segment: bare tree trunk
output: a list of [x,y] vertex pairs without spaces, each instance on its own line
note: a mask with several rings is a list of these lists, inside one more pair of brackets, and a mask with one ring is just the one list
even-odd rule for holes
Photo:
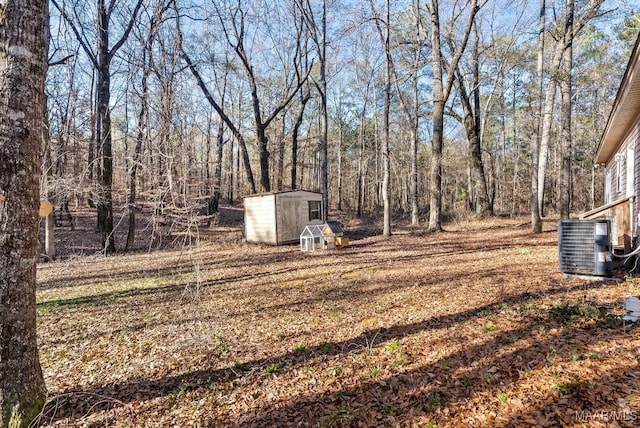
[[[90,91],[90,101],[89,103],[91,107],[90,121],[90,135],[88,143],[88,152],[87,161],[88,179],[92,182],[95,177],[95,161],[96,157],[95,150],[95,127],[96,115],[95,92],[96,94],[95,85],[95,81],[96,71],[94,67],[91,80]],[[94,203],[91,195],[89,193],[87,201],[88,206],[94,208]]]
[[224,122],[220,121],[216,137],[216,147],[214,165],[214,170],[212,188],[212,193],[209,200],[207,214],[211,216],[217,216],[219,209],[219,204],[221,196],[222,178],[222,170],[223,150],[225,141],[224,140]]
[[544,42],[546,7],[545,0],[540,0],[539,24],[538,45],[536,73],[535,79],[536,83],[536,88],[534,114],[533,131],[531,138],[531,206],[531,212],[532,232],[537,233],[542,233],[542,225],[538,195],[540,185],[539,180],[538,168],[540,163],[540,124],[541,108],[543,92],[542,86],[544,57]]
[[557,39],[551,64],[550,77],[549,84],[546,92],[542,118],[538,170],[538,187],[537,189],[538,207],[541,217],[544,213],[544,191],[546,175],[546,166],[548,154],[548,148],[551,136],[551,129],[553,117],[553,109],[557,87],[559,82],[565,50],[570,47],[574,37],[586,24],[586,23],[597,15],[603,0],[589,0],[588,4],[580,15],[576,18],[572,11],[571,27],[565,22],[562,36]]
[[[237,133],[233,132],[239,146],[240,150],[239,160],[241,157],[244,170],[247,177],[247,181],[249,182],[250,192],[253,194],[257,193],[257,188],[255,182],[254,176],[251,165],[249,156],[248,151],[245,140],[239,132]],[[225,121],[225,123],[230,124]]]
[[394,80],[399,100],[410,124],[410,160],[411,166],[410,170],[407,197],[409,206],[411,207],[411,224],[414,226],[418,225],[419,221],[418,188],[418,161],[419,129],[419,106],[418,73],[421,67],[424,28],[420,11],[420,0],[415,0],[415,8],[416,24],[417,29],[415,38],[412,42],[414,50],[411,72],[412,104],[410,107],[406,102],[398,85],[398,76],[393,66]]
[[322,0],[322,8],[321,25],[318,43],[317,44],[320,61],[320,76],[317,85],[321,100],[320,123],[320,188],[322,195],[322,220],[327,221],[330,207],[328,193],[328,122],[327,99],[326,54],[327,40],[326,41],[327,31],[326,0]]
[[[418,192],[418,147],[419,141],[417,125],[419,121],[415,120],[411,128],[411,160],[410,183],[409,185],[410,189],[409,194],[411,209],[411,224],[416,227],[419,223],[419,215]],[[417,78],[415,82],[417,89]]]
[[383,127],[382,157],[383,165],[382,195],[383,203],[383,236],[387,237],[391,235],[391,212],[389,196],[390,174],[390,155],[389,151],[390,147],[390,125],[389,123],[391,95],[391,62],[390,39],[390,0],[386,0],[386,17],[384,37],[385,61],[385,91]]
[[361,218],[363,214],[364,196],[364,162],[365,140],[365,108],[364,106],[361,114],[360,133],[360,144],[358,162],[357,187],[357,217]]
[[[411,217],[411,224],[415,226],[419,225],[418,183],[418,154],[419,136],[418,132],[419,126],[419,114],[418,81],[417,70],[421,57],[420,53],[422,49],[417,49],[414,65],[412,85],[413,93],[413,115],[411,129],[411,160],[410,183]],[[419,12],[419,2],[417,9]]]
[[343,125],[342,121],[343,119],[340,115],[338,118],[338,124],[339,128],[338,131],[339,135],[338,140],[338,154],[337,177],[337,197],[338,201],[337,206],[338,211],[342,211],[343,207],[342,201],[343,197],[343,164],[342,162],[343,158],[342,154],[343,150],[343,142],[344,138]]
[[305,109],[308,102],[311,98],[310,90],[305,85],[300,94],[300,109],[296,117],[295,123],[293,128],[292,137],[291,169],[291,189],[294,190],[297,188],[297,172],[298,156],[299,134],[303,122]]
[[572,83],[573,53],[572,46],[573,36],[574,0],[566,0],[566,16],[565,33],[566,47],[563,54],[561,89],[561,120],[562,124],[560,153],[561,159],[561,163],[558,192],[560,219],[569,219],[571,195],[571,169],[572,147]]
[[[135,240],[136,214],[137,187],[138,181],[137,171],[142,162],[143,144],[145,140],[145,131],[149,113],[149,89],[148,80],[153,70],[152,48],[158,32],[158,25],[162,22],[162,17],[169,7],[161,3],[157,3],[155,12],[150,21],[148,32],[147,36],[143,43],[142,50],[142,69],[140,103],[140,111],[138,115],[137,131],[136,140],[129,178],[128,215],[128,230],[125,247],[125,251],[130,251],[133,247]],[[174,57],[171,61],[175,62]],[[162,114],[166,114],[164,110]]]
[[[469,192],[469,207],[478,214],[482,216],[487,216],[491,214],[489,198],[483,162],[482,161],[480,119],[479,84],[479,71],[477,57],[477,49],[474,48],[474,80],[470,95],[465,86],[463,77],[459,70],[456,70],[455,84],[457,88],[463,108],[464,116],[462,121],[466,132],[469,150],[469,162],[470,162],[468,174]],[[473,97],[473,106],[471,101],[470,96]]]
[[470,148],[471,166],[477,199],[476,213],[484,216],[488,216],[493,214],[489,195],[487,187],[487,181],[482,156],[482,141],[480,91],[479,49],[479,36],[475,21],[474,22],[473,68],[473,88],[471,92],[473,101],[473,127],[475,135],[470,142]]
[[109,30],[110,18],[104,0],[98,0],[98,51],[96,56],[97,62],[97,83],[96,88],[97,94],[96,98],[97,106],[95,150],[97,161],[96,187],[97,201],[97,227],[102,237],[102,248],[105,253],[115,253],[115,241],[113,233],[113,206],[112,197],[113,163],[110,106],[110,66],[109,43]]
[[[391,235],[391,222],[389,193],[390,179],[390,159],[389,154],[390,140],[390,122],[391,76],[392,63],[390,47],[390,1],[386,0],[385,7],[384,31],[380,26],[380,19],[375,20],[379,35],[381,39],[385,55],[385,72],[384,95],[383,120],[382,129],[382,141],[380,147],[380,156],[382,160],[382,180],[380,194],[383,204],[383,236],[387,237]],[[373,14],[377,15],[373,2],[369,1]]]
[[5,0],[0,6],[0,144],[0,265],[2,269],[0,276],[0,427],[26,427],[37,415],[45,402],[46,392],[38,354],[36,324],[36,265],[38,238],[39,180],[41,175],[43,114],[45,110],[44,83],[47,69],[48,21],[47,1],[39,0]]
[[80,44],[92,63],[97,74],[96,89],[96,106],[97,111],[95,127],[95,153],[97,164],[96,185],[97,189],[97,226],[102,236],[102,248],[105,253],[112,253],[116,251],[114,236],[112,188],[113,178],[113,162],[110,107],[110,66],[115,53],[120,49],[127,39],[136,21],[138,12],[142,6],[143,0],[137,0],[133,10],[129,12],[129,20],[117,42],[111,47],[109,46],[110,32],[110,23],[113,12],[113,4],[106,5],[104,0],[98,0],[97,15],[97,23],[98,33],[96,41],[97,47],[96,53],[87,45],[85,37],[73,19],[56,0],[51,0],[52,4],[58,9],[66,22],[70,25]]
[[229,204],[234,204],[234,189],[236,176],[234,173],[234,164],[235,166],[234,157],[234,139],[230,139],[228,152],[227,181],[227,199]]
[[[537,190],[537,203],[540,216],[544,218],[544,194],[546,178],[546,171],[548,159],[548,153],[551,134],[551,130],[553,119],[553,110],[557,87],[557,69],[551,77],[546,91],[542,115],[541,131],[538,168],[537,173],[538,177],[537,179],[538,185]],[[556,47],[556,51],[561,57],[562,51],[558,49],[561,45],[559,41]]]
[[433,127],[432,154],[430,176],[430,205],[429,224],[428,229],[431,231],[442,231],[442,225],[441,221],[442,211],[442,163],[443,141],[444,100],[434,100],[433,119]]
[[430,0],[429,7],[431,18],[431,33],[433,68],[434,75],[433,80],[433,121],[432,154],[430,177],[430,213],[428,230],[433,231],[442,231],[442,167],[444,128],[444,113],[446,101],[449,97],[453,83],[454,75],[461,57],[466,47],[476,14],[478,9],[476,0],[471,0],[469,7],[469,14],[464,32],[463,39],[458,48],[453,54],[453,59],[449,63],[446,83],[443,77],[443,56],[442,52],[439,7],[438,0]]
[[[43,115],[42,139],[44,148],[42,196],[46,199],[50,201],[52,194],[50,193],[51,189],[51,183],[53,176],[53,166],[51,150],[51,145],[50,130],[48,118],[47,99],[45,94],[43,105],[44,108]],[[53,208],[50,213],[45,218],[45,232],[44,253],[49,260],[55,260],[56,256],[55,237],[55,211]],[[55,207],[55,202],[51,204]]]
[[[323,221],[327,221],[329,210],[328,183],[328,122],[327,99],[327,79],[326,72],[327,60],[326,55],[327,39],[327,19],[326,0],[321,0],[321,15],[318,21],[314,15],[310,0],[294,0],[301,13],[305,23],[310,32],[310,36],[316,46],[319,63],[319,76],[315,82],[315,86],[320,96],[319,129],[319,182],[320,191],[322,194],[322,215]],[[306,79],[299,79],[298,90]]]
[[281,129],[280,133],[278,137],[278,151],[277,168],[276,191],[282,191],[283,189],[284,176],[285,160],[285,145],[286,123],[286,112],[281,119]]
[[271,192],[269,161],[270,154],[268,144],[268,138],[266,134],[266,127],[263,123],[259,104],[256,84],[252,77],[251,82],[251,93],[253,101],[255,123],[258,146],[260,171],[260,181],[263,192]]
[[140,98],[141,104],[138,119],[136,141],[129,179],[128,216],[128,230],[125,247],[125,251],[130,251],[133,247],[135,239],[136,215],[137,170],[141,160],[144,137],[145,122],[148,112],[148,79],[151,72],[151,65],[148,60],[149,51],[152,43],[154,30],[154,20],[152,20],[147,41],[142,53],[142,64],[143,70],[141,82],[142,84]]

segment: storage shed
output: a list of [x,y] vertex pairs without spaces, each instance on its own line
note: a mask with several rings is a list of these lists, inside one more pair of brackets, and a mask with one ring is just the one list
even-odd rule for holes
[[248,196],[244,198],[245,218],[245,237],[247,242],[262,243],[277,245],[298,242],[300,234],[308,224],[323,224],[322,205],[322,193],[299,190],[291,191],[267,193]]

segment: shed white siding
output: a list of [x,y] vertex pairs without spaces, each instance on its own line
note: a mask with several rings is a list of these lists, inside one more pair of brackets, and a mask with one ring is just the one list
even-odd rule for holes
[[[249,196],[245,198],[245,237],[248,242],[259,242],[277,245],[299,241],[300,234],[307,224],[322,224],[322,216],[319,210],[322,203],[322,194],[306,191],[289,191],[285,192]],[[314,204],[312,208],[317,207],[318,211],[313,213],[310,209],[310,204]]]
[[258,195],[245,198],[244,202],[245,206],[245,237],[248,242],[260,242],[272,244],[277,244],[275,223],[276,213],[275,194],[266,194],[264,195]]

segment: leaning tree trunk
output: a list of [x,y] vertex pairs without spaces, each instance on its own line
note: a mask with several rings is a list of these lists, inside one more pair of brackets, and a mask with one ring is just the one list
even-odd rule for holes
[[47,2],[42,0],[1,0],[0,6],[0,273],[0,427],[26,427],[39,412],[45,401],[46,392],[37,349],[35,284],[38,235],[39,183],[41,172],[41,156],[44,101],[44,81],[47,69]]
[[[470,95],[465,86],[463,77],[459,70],[456,70],[456,75],[455,84],[458,91],[464,114],[462,121],[466,132],[468,143],[468,150],[470,163],[469,167],[468,180],[469,194],[475,196],[476,201],[469,204],[470,208],[478,214],[484,217],[491,215],[490,200],[486,183],[486,177],[482,157],[480,134],[480,110],[479,95],[476,91],[477,86],[476,75],[477,67],[474,71],[474,86]],[[470,97],[473,97],[473,106],[472,106]]]

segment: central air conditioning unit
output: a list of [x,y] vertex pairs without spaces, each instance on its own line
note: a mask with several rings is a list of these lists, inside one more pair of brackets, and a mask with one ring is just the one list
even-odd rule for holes
[[610,220],[561,220],[558,224],[559,265],[561,272],[566,274],[579,275],[607,276],[611,273],[612,265],[612,259],[610,251]]

